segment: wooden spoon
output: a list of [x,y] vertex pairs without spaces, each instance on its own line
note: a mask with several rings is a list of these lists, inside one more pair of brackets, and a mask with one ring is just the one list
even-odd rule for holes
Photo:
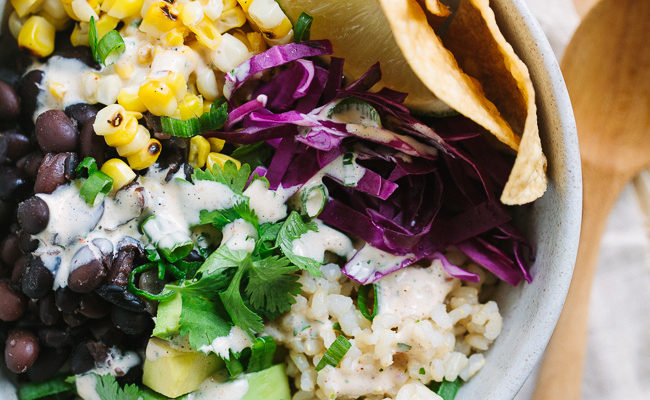
[[574,274],[562,314],[546,351],[533,400],[576,400],[580,398],[586,341],[588,310],[590,290],[597,262],[600,240],[610,211],[625,184],[650,163],[650,0],[600,0],[585,17],[567,48],[561,65],[574,109],[579,138],[583,172],[583,215],[580,242]]

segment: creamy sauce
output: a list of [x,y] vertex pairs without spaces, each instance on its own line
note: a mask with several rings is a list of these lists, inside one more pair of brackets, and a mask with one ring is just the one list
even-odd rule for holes
[[398,269],[405,263],[413,261],[416,257],[412,254],[402,255],[394,255],[366,244],[359,250],[345,266],[345,271],[348,276],[353,276],[355,280],[363,284],[375,281],[379,277]]
[[96,389],[97,381],[97,375],[101,376],[105,375],[122,376],[127,373],[130,369],[140,364],[140,357],[134,352],[130,352],[123,353],[114,346],[109,352],[107,358],[103,363],[95,365],[95,368],[82,375],[77,375],[75,379],[76,390],[79,397],[84,400],[102,400],[97,393]]
[[227,336],[219,337],[214,339],[211,345],[207,346],[202,346],[198,350],[207,354],[211,352],[216,354],[225,359],[229,359],[230,351],[234,353],[239,353],[244,349],[251,346],[252,342],[249,335],[245,333],[242,329],[234,325]]
[[287,208],[285,204],[286,198],[281,187],[276,191],[269,190],[261,179],[255,179],[243,193],[250,198],[250,208],[255,211],[260,223],[273,223],[285,218],[287,215]]
[[204,381],[196,391],[187,396],[187,400],[241,400],[247,393],[249,386],[248,382],[245,378],[227,382],[218,381],[211,377]]
[[225,243],[228,248],[232,250],[244,250],[250,253],[254,250],[256,241],[258,237],[256,228],[251,224],[242,219],[238,219],[226,225],[225,225],[222,231],[223,236],[222,243]]
[[307,257],[319,261],[324,261],[325,251],[330,251],[338,255],[347,259],[353,254],[354,248],[350,239],[344,234],[326,225],[320,221],[315,221],[318,226],[318,231],[309,231],[292,241],[292,246],[293,252],[297,255]]
[[[93,70],[82,62],[76,59],[65,58],[58,56],[54,56],[49,58],[45,64],[36,67],[44,72],[44,76],[40,86],[41,90],[37,99],[37,108],[34,114],[34,118],[49,109],[63,109],[69,105],[82,102],[86,102],[81,77]],[[63,95],[62,98],[57,98],[49,88],[55,88],[62,91]]]

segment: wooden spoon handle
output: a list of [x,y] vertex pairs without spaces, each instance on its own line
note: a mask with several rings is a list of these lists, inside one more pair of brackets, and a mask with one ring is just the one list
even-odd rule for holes
[[592,282],[597,263],[600,241],[610,211],[627,179],[611,170],[583,162],[583,209],[580,241],[574,273],[566,301],[560,318],[545,353],[533,400],[580,400],[586,342],[590,292]]

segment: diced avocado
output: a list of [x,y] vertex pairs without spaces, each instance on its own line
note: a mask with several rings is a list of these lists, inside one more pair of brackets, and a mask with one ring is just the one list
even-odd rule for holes
[[180,317],[182,309],[182,296],[177,292],[171,299],[161,302],[158,307],[155,326],[152,335],[156,337],[164,338],[168,338],[173,335],[178,333]]
[[190,352],[180,351],[170,347],[169,342],[156,338],[151,338],[146,349],[146,356],[143,369],[143,383],[155,391],[168,397],[175,398],[193,391],[197,389],[203,381],[223,366],[223,361],[214,354],[207,355],[200,352]]
[[284,364],[279,364],[255,373],[246,374],[249,387],[245,395],[241,400],[290,400],[291,396],[289,386],[288,377],[286,373],[286,369]]

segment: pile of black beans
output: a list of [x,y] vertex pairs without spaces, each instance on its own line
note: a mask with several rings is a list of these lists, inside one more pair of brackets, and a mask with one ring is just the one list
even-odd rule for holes
[[[155,304],[135,296],[126,289],[128,276],[133,268],[146,262],[140,242],[126,239],[114,247],[108,240],[96,239],[79,251],[100,254],[72,271],[66,287],[53,290],[53,275],[33,253],[39,243],[32,237],[47,228],[50,214],[47,204],[35,194],[49,193],[75,178],[75,170],[80,160],[88,156],[94,157],[100,165],[105,158],[116,156],[93,131],[92,124],[100,106],[84,104],[71,105],[63,111],[55,110],[45,111],[32,123],[39,86],[43,78],[43,71],[33,70],[26,74],[0,82],[0,346],[7,369],[15,374],[18,381],[44,381],[60,373],[78,374],[87,371],[106,358],[108,349],[113,345],[125,350],[143,350],[153,325],[151,316],[155,314]],[[173,170],[188,167],[184,163],[185,144],[168,141],[161,162]],[[140,275],[138,285],[153,294],[162,290],[162,283],[157,279],[156,270]]]

